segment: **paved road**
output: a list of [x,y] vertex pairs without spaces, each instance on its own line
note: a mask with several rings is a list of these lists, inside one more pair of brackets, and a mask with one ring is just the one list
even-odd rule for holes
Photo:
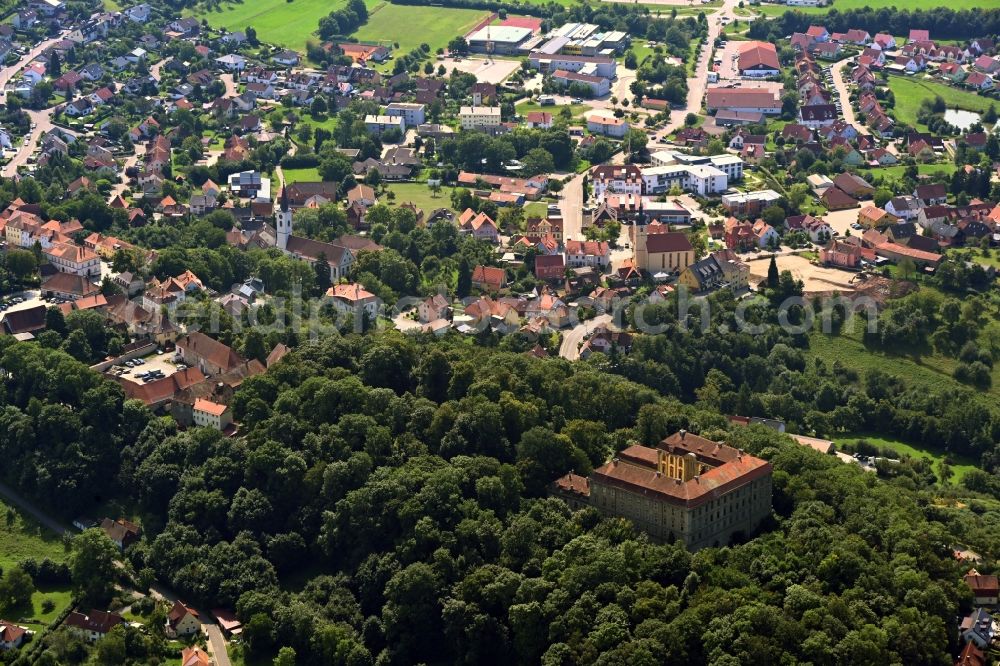
[[13,177],[17,172],[18,167],[27,164],[32,153],[40,143],[42,135],[53,128],[52,117],[55,109],[47,109],[41,111],[27,110],[26,112],[36,126],[24,140],[13,158],[5,165],[0,173],[6,177]]
[[203,627],[208,637],[208,645],[209,651],[212,655],[215,666],[231,666],[231,662],[228,655],[226,647],[226,642],[218,625],[214,624],[204,624]]
[[0,70],[0,89],[4,89],[7,85],[19,72],[44,51],[54,44],[62,39],[62,34],[59,37],[53,38],[40,43],[34,47],[23,56],[18,62],[11,66]]
[[610,324],[613,317],[609,314],[601,314],[588,321],[581,323],[564,333],[559,352],[560,356],[569,360],[575,360],[579,358],[579,347],[585,335],[599,325],[604,324]]
[[728,18],[732,20],[738,17],[734,11],[740,0],[724,0],[724,4],[715,12],[707,15],[708,25],[708,36],[699,53],[699,58],[694,76],[688,79],[688,96],[684,109],[671,110],[670,119],[665,129],[658,134],[660,138],[670,134],[683,126],[685,117],[688,112],[699,113],[707,86],[707,79],[708,69],[711,64],[711,54],[716,39],[721,33],[723,27],[721,23],[721,18]]
[[561,193],[562,198],[559,204],[563,219],[563,230],[564,240],[578,240],[583,238],[582,231],[583,185],[585,174],[576,174],[569,182],[565,184]]
[[831,67],[831,72],[834,89],[839,98],[841,105],[842,116],[848,124],[853,125],[860,134],[865,134],[866,130],[861,123],[857,121],[852,107],[850,101],[848,86],[844,78],[843,73],[846,65],[853,62],[854,56],[834,63]]

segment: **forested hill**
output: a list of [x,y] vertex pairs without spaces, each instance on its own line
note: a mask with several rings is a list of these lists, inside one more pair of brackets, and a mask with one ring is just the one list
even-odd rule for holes
[[[763,427],[731,428],[718,406],[747,400],[742,389],[713,375],[728,363],[727,375],[797,395],[808,412],[817,382],[838,382],[832,370],[806,366],[792,339],[701,339],[694,369],[657,367],[653,354],[663,345],[692,346],[677,330],[636,349],[628,362],[616,357],[575,364],[526,356],[505,340],[497,347],[408,339],[393,333],[335,337],[302,345],[265,373],[244,383],[235,402],[246,436],[231,440],[205,428],[180,432],[61,352],[0,337],[0,362],[6,374],[0,429],[4,479],[67,515],[110,493],[142,518],[145,538],[126,553],[136,572],[147,570],[194,604],[235,607],[251,658],[270,660],[280,645],[294,647],[298,664],[696,664],[701,663],[944,664],[955,648],[955,619],[972,601],[950,547],[960,541],[994,559],[1000,546],[998,502],[963,490],[964,504],[950,502],[925,464],[902,465],[887,479],[821,455]],[[570,468],[584,472],[633,440],[650,444],[681,428],[733,444],[771,461],[774,467],[774,517],[761,534],[746,544],[690,554],[677,545],[654,545],[622,520],[603,520],[591,510],[572,513],[561,500],[544,498],[544,485]],[[685,405],[621,374],[687,383],[691,372],[701,373],[698,402]],[[799,391],[798,382],[812,382],[813,391]],[[855,401],[872,398],[854,388]]]

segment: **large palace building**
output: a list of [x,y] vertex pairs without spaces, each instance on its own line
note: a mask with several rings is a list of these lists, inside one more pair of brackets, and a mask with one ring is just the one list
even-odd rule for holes
[[589,478],[570,473],[554,482],[551,491],[574,507],[593,506],[606,515],[626,518],[656,539],[664,541],[680,540],[691,550],[714,546],[726,546],[735,535],[750,536],[771,511],[772,469],[769,463],[735,448],[694,435],[682,430],[662,441],[656,448],[634,445],[622,451],[610,462],[595,470]]

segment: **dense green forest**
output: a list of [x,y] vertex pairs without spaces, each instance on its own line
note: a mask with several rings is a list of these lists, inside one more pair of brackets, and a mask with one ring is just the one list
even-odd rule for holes
[[[666,306],[642,314],[665,325],[662,334],[638,337],[632,355],[596,355],[584,363],[533,358],[518,337],[433,340],[386,332],[331,337],[302,344],[266,373],[243,383],[233,404],[245,436],[231,440],[207,429],[178,430],[172,420],[155,416],[62,351],[0,338],[0,362],[6,374],[0,448],[8,461],[3,478],[67,517],[111,497],[141,517],[146,536],[125,553],[134,570],[154,577],[194,604],[233,607],[242,621],[248,657],[269,659],[281,647],[293,647],[299,664],[527,663],[560,664],[640,664],[681,663],[946,664],[955,649],[955,620],[972,602],[950,547],[961,542],[994,559],[1000,546],[1000,507],[980,473],[968,487],[939,486],[927,461],[908,460],[877,475],[816,453],[769,429],[731,427],[725,413],[774,412],[805,431],[863,423],[886,428],[933,423],[957,445],[984,452],[998,439],[996,414],[967,395],[917,395],[888,375],[858,376],[808,360],[808,337],[789,335],[772,326],[761,336],[683,326]],[[585,472],[631,442],[653,443],[682,427],[739,446],[774,465],[774,519],[749,542],[691,554],[676,544],[654,544],[623,520],[603,519],[591,509],[573,513],[561,500],[544,497],[547,483],[569,469]],[[773,322],[774,308],[764,300],[750,316]],[[713,296],[720,317],[731,317],[732,304]]]

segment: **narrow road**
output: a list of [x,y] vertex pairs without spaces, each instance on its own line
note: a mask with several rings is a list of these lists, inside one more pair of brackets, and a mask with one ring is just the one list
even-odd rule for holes
[[588,321],[581,323],[564,333],[562,342],[560,346],[559,356],[569,360],[575,360],[579,358],[579,347],[585,335],[596,327],[603,324],[606,325],[611,323],[612,319],[612,314],[601,314]]
[[208,637],[208,647],[214,661],[214,666],[232,666],[228,654],[226,647],[226,642],[222,634],[220,627],[216,624],[204,624],[203,627]]
[[44,512],[33,503],[25,498],[19,493],[5,483],[0,483],[0,494],[5,500],[14,505],[24,512],[28,514],[35,520],[49,530],[60,536],[69,531],[69,528],[50,516]]
[[857,120],[855,114],[850,102],[849,89],[843,75],[843,71],[847,65],[853,62],[854,56],[834,63],[831,67],[831,76],[836,94],[839,98],[841,106],[841,112],[845,121],[856,129],[859,134],[866,134],[865,128]]
[[141,158],[145,155],[145,147],[143,144],[135,145],[134,154],[126,158],[122,165],[120,176],[122,181],[117,183],[112,188],[108,201],[112,201],[117,196],[122,195],[128,186],[127,170],[132,167],[136,166]]

